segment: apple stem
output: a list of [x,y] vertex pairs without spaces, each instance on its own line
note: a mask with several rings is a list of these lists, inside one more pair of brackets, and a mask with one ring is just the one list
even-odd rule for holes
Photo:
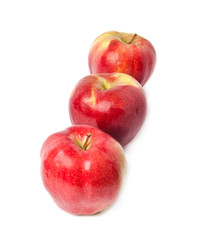
[[134,39],[137,35],[138,34],[134,34],[132,38],[128,43],[129,44],[131,44]]
[[91,135],[89,132],[87,135],[87,137],[83,146],[83,149],[86,150],[88,145],[89,137],[90,139]]

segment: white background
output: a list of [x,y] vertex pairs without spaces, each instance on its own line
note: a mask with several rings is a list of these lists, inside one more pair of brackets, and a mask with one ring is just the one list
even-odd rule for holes
[[[0,0],[0,103],[1,107],[0,128],[0,239],[5,240],[59,239],[88,240],[98,239],[173,240],[200,240],[200,235],[200,81],[200,44],[200,19],[198,1],[156,1],[152,0],[94,1],[70,1],[20,0],[16,1]],[[136,33],[152,41],[157,53],[157,63],[154,73],[144,88],[147,96],[148,104],[148,113],[145,124],[135,140],[128,145],[125,150],[128,162],[128,170],[123,189],[116,203],[106,211],[98,215],[78,217],[66,213],[58,208],[44,188],[40,176],[40,149],[43,142],[50,134],[70,126],[68,103],[71,91],[79,79],[89,74],[87,59],[90,47],[94,39],[102,33],[111,30]]]

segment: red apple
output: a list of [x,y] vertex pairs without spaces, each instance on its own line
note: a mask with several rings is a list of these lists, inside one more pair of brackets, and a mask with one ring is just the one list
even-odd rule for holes
[[142,86],[146,83],[153,71],[155,65],[156,59],[156,53],[154,48],[152,44],[146,39],[136,34],[126,33],[114,31],[110,31],[103,34],[96,38],[96,39],[92,45],[89,55],[89,63],[90,73],[94,74],[99,73],[112,73],[116,72],[125,73],[130,75],[139,81]]
[[122,147],[120,145],[117,141],[107,134],[96,128],[84,125],[68,127],[66,130],[56,133],[48,137],[44,143],[41,152],[41,172],[44,185],[47,190],[51,195],[59,207],[64,210],[73,214],[82,215],[88,215],[97,213],[109,207],[116,198],[119,192],[124,172],[126,162]]
[[144,121],[146,113],[146,98],[142,87],[136,80],[127,74],[117,73],[113,73],[111,74],[106,74],[90,75],[85,77],[79,81],[71,95],[69,105],[70,116],[72,124],[85,124],[100,128],[100,129],[109,134],[117,140],[123,146],[129,143],[136,135],[140,129]]

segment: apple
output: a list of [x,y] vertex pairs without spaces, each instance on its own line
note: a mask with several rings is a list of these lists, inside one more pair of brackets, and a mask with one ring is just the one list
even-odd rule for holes
[[144,121],[146,113],[146,98],[142,87],[134,78],[126,74],[120,73],[103,73],[98,75],[92,74],[85,77],[78,82],[70,97],[69,106],[70,117],[72,124],[85,124],[100,128],[100,129],[109,134],[113,137],[123,146],[129,143],[136,135],[140,129]]
[[79,126],[73,126],[68,128],[63,131],[53,134],[47,138],[42,147],[41,152],[41,173],[43,182],[45,187],[60,208],[73,214],[80,215],[89,215],[97,213],[106,209],[112,204],[118,195],[121,185],[126,165],[126,159],[122,148],[118,142],[109,135],[94,127],[85,125],[81,125]]
[[91,74],[102,73],[112,73],[116,72],[125,73],[130,75],[139,81],[143,87],[153,72],[156,60],[156,53],[154,48],[152,44],[146,39],[142,37],[137,34],[127,33],[114,31],[110,31],[103,34],[96,38],[91,47],[88,59],[90,72]]

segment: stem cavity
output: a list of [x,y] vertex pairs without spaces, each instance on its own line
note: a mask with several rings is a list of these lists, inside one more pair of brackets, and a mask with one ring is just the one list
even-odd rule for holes
[[127,44],[131,44],[136,36],[138,35],[136,34],[135,33],[131,39]]

